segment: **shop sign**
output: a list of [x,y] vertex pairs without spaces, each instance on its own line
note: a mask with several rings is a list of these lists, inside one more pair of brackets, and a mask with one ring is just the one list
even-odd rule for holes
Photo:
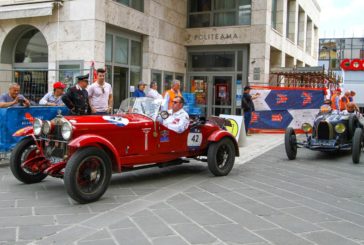
[[197,34],[193,35],[193,39],[196,41],[201,41],[218,40],[229,40],[238,39],[238,35],[235,33],[225,33],[220,34],[216,33],[212,33],[208,34]]
[[345,59],[341,62],[340,66],[343,70],[348,71],[364,71],[364,60],[356,59],[351,60],[349,59]]

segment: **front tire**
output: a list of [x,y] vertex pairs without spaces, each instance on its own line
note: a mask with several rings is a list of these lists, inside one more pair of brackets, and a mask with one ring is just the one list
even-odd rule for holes
[[89,203],[97,200],[105,193],[110,181],[112,172],[111,171],[112,168],[110,158],[102,149],[95,147],[88,147],[77,151],[74,153],[68,162],[65,169],[64,180],[65,187],[67,192],[71,198],[80,203]]
[[286,129],[285,136],[285,148],[286,154],[289,160],[293,160],[296,159],[297,151],[297,144],[296,135],[293,128],[290,127]]
[[223,138],[223,139],[217,142],[215,142],[211,143],[208,149],[208,151],[207,158],[209,171],[216,176],[226,176],[230,172],[233,167],[235,160],[236,153],[234,144],[232,140],[228,138]]
[[10,159],[10,167],[11,171],[16,178],[20,181],[26,184],[29,184],[41,182],[47,175],[40,172],[35,173],[22,167],[22,163],[29,159],[34,158],[37,154],[37,148],[33,138],[32,137],[28,137],[23,139],[16,145],[11,154]]
[[361,151],[363,147],[363,133],[361,128],[356,128],[356,130],[355,130],[352,142],[352,160],[355,164],[359,163],[360,159]]

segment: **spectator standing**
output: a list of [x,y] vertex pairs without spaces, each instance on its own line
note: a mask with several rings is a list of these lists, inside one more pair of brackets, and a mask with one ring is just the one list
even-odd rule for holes
[[147,98],[148,97],[155,99],[163,99],[162,95],[157,91],[158,87],[157,83],[156,81],[152,81],[150,85],[150,88],[147,94]]
[[343,94],[345,95],[341,97],[340,100],[339,104],[340,106],[340,111],[342,111],[346,110],[347,105],[350,101],[350,91],[347,91]]
[[331,98],[332,105],[331,106],[333,110],[339,110],[340,108],[340,98],[341,92],[342,92],[340,88],[337,88],[335,91],[335,92]]
[[146,96],[144,91],[145,89],[146,83],[142,82],[144,81],[139,81],[138,86],[137,84],[137,89],[134,91],[133,96],[134,97],[144,97]]
[[63,100],[62,102],[62,97],[64,93],[64,89],[66,88],[66,85],[61,82],[57,82],[53,84],[53,92],[50,92],[45,95],[40,101],[39,103],[40,105],[53,106],[60,106],[64,105]]
[[164,96],[164,100],[163,107],[164,110],[168,110],[172,109],[174,98],[178,96],[182,97],[182,95],[180,91],[180,81],[175,79],[175,80],[172,81],[172,86],[170,90],[167,90]]
[[20,85],[16,83],[13,83],[9,85],[9,88],[8,93],[5,93],[0,96],[0,108],[5,108],[19,106],[23,106],[28,107],[30,106],[30,102],[21,94],[19,93],[20,91]]
[[76,115],[90,115],[91,113],[91,108],[89,104],[88,93],[86,89],[88,85],[88,79],[89,75],[85,75],[79,76],[77,78],[78,82],[75,86],[71,87],[67,92],[62,98],[62,100],[67,107],[71,110],[71,114]]
[[253,101],[254,100],[259,97],[260,94],[258,93],[257,92],[254,96],[250,95],[251,88],[250,86],[246,86],[245,88],[244,86],[244,91],[242,101],[242,108],[244,112],[244,120],[246,135],[250,137],[249,130],[252,114],[252,112],[256,110],[255,109]]
[[100,115],[104,115],[110,113],[111,113],[112,109],[113,101],[112,87],[109,83],[105,82],[105,70],[103,69],[97,69],[97,81],[92,84],[87,88],[89,101],[92,113],[93,114]]

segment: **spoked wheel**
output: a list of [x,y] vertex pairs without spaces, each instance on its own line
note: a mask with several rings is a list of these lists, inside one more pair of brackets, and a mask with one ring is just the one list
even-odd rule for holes
[[65,187],[71,198],[80,203],[89,203],[98,200],[105,192],[109,184],[111,177],[111,162],[107,154],[102,150],[96,147],[88,147],[75,152],[74,155],[69,160],[65,169],[64,179]]
[[40,172],[38,167],[35,163],[31,170],[26,167],[22,167],[22,163],[31,159],[37,156],[37,148],[33,138],[27,137],[20,141],[16,146],[12,152],[10,158],[10,168],[14,176],[20,181],[27,184],[42,182],[41,181],[48,176]]
[[233,167],[235,160],[236,153],[234,144],[231,139],[227,138],[224,138],[218,142],[214,142],[209,146],[208,151],[207,158],[209,170],[216,176],[224,176],[228,174],[231,170]]
[[360,128],[356,128],[352,141],[352,160],[355,164],[359,163],[362,149],[363,149],[363,130]]
[[297,152],[297,144],[296,135],[293,129],[293,128],[290,127],[286,129],[285,136],[285,148],[286,154],[289,160],[293,160],[296,158]]

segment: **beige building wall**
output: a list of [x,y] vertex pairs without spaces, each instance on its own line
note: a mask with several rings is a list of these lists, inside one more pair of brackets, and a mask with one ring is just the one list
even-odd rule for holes
[[[49,16],[0,20],[0,47],[3,47],[4,41],[8,34],[17,27],[23,25],[30,25],[39,29],[44,36],[49,47],[49,69],[57,69],[57,61],[70,60],[81,60],[85,69],[89,67],[92,61],[96,61],[96,67],[102,67],[105,63],[105,35],[108,27],[115,28],[141,36],[143,50],[142,65],[142,79],[150,83],[151,69],[182,73],[186,75],[187,48],[193,46],[202,46],[240,44],[249,46],[249,83],[267,83],[269,79],[271,53],[272,47],[274,51],[275,67],[279,61],[282,66],[291,65],[291,61],[286,64],[286,56],[293,57],[293,65],[297,65],[297,60],[304,65],[313,66],[317,64],[317,37],[320,9],[316,0],[277,0],[277,28],[273,29],[271,24],[272,8],[272,1],[260,0],[252,0],[251,25],[202,28],[186,28],[188,15],[187,6],[187,0],[144,0],[144,13],[111,0],[74,0],[72,1],[64,1],[62,6],[54,6],[52,14]],[[294,15],[289,21],[293,21],[294,27],[287,36],[287,25],[288,1],[290,8]],[[0,4],[27,2],[32,0],[0,0]],[[51,72],[49,76],[49,87],[55,81],[57,73]],[[253,79],[253,71],[259,71],[258,79]],[[301,34],[297,34],[299,18]],[[8,61],[1,65],[9,65]]]

